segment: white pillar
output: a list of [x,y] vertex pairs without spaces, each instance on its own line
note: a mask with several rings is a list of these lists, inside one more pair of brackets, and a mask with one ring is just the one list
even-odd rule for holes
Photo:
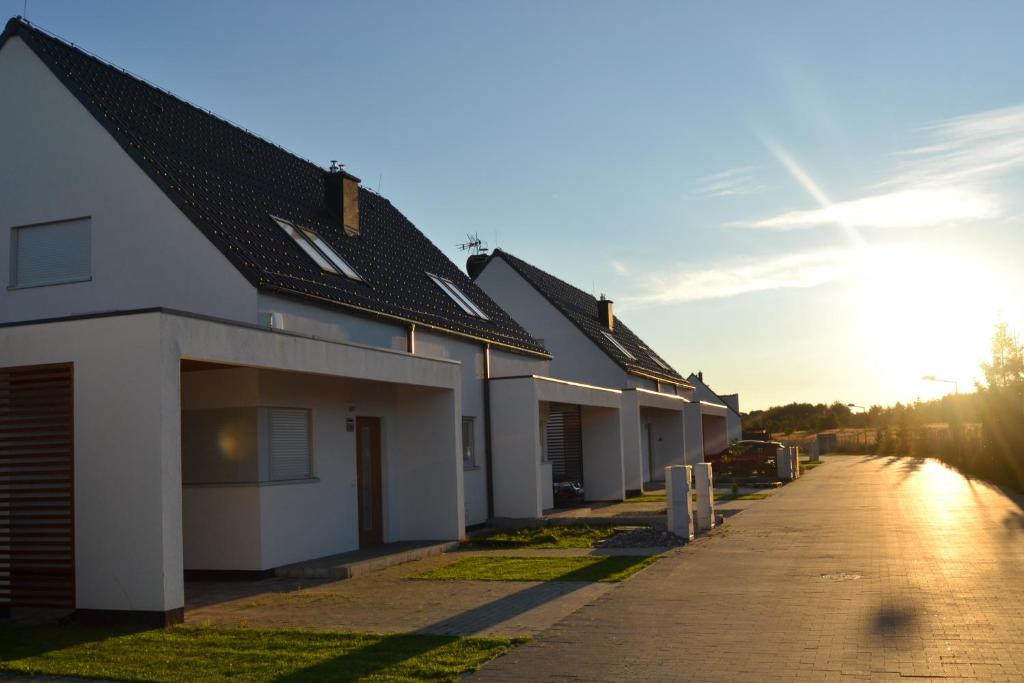
[[667,525],[669,531],[682,538],[689,540],[694,539],[694,524],[692,512],[691,491],[690,485],[692,468],[689,464],[665,467],[666,481],[667,507]]
[[622,392],[620,413],[623,448],[622,454],[624,463],[625,487],[626,491],[642,491],[644,482],[641,440],[642,431],[641,427],[639,402],[636,390]]
[[777,448],[777,470],[778,478],[784,481],[793,481],[792,466],[792,461],[790,457],[789,451],[786,447],[782,446]]
[[709,531],[715,526],[712,465],[708,463],[700,463],[694,466],[694,473],[697,497],[696,506],[696,521],[697,531]]

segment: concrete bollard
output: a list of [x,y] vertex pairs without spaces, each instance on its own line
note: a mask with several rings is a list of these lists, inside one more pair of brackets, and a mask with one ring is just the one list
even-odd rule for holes
[[791,453],[793,480],[799,478],[801,474],[800,470],[799,451],[798,447],[794,446],[790,448]]
[[699,463],[693,466],[697,498],[696,503],[696,528],[697,532],[710,531],[715,525],[712,464],[708,463]]
[[667,505],[667,530],[682,538],[689,540],[694,539],[694,524],[692,512],[691,491],[690,483],[692,469],[690,465],[677,465],[665,467],[665,474]]
[[820,461],[820,453],[817,442],[816,440],[813,440],[811,446],[809,453],[809,457],[812,462],[816,462]]
[[777,450],[777,474],[779,479],[785,481],[792,481],[793,477],[792,472],[792,460],[786,447],[780,446]]

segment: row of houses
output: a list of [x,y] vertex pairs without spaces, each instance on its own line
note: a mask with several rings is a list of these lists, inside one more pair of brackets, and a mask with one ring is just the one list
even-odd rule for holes
[[0,38],[0,229],[0,378],[0,605],[75,608],[84,616],[172,623],[183,617],[184,577],[188,571],[260,575],[283,565],[393,541],[462,539],[467,528],[498,518],[537,519],[555,504],[553,490],[559,482],[581,482],[585,500],[619,500],[660,480],[667,465],[697,462],[739,437],[738,399],[714,394],[699,375],[684,378],[614,315],[612,301],[588,294],[503,250],[471,256],[464,273],[391,203],[336,164],[325,170],[22,21],[12,18]]

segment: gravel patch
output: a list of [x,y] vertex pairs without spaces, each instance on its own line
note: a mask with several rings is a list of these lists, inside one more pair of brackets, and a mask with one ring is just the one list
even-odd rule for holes
[[685,545],[688,541],[665,530],[659,530],[646,527],[634,527],[626,529],[600,544],[598,548],[638,548],[661,547],[675,547]]

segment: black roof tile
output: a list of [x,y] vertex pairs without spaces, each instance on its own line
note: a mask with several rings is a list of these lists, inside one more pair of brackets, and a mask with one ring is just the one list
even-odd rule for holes
[[[641,373],[676,384],[688,384],[680,374],[654,352],[616,316],[613,331],[609,333],[634,356],[635,360],[627,357],[602,334],[609,331],[600,323],[598,311],[598,300],[590,294],[552,275],[501,249],[496,249],[489,259],[501,258],[574,324],[595,344],[625,370],[634,374]],[[662,361],[666,367],[659,365],[658,360]]]
[[[351,238],[326,211],[322,179],[326,170],[16,18],[9,21],[0,40],[0,47],[13,35],[19,35],[163,191],[256,288],[415,323],[545,356],[545,348],[489,298],[386,198],[362,188],[359,193],[361,236]],[[272,220],[274,214],[319,232],[365,279],[360,283],[320,271]],[[490,317],[489,321],[466,314],[426,276],[428,272],[450,279]]]

